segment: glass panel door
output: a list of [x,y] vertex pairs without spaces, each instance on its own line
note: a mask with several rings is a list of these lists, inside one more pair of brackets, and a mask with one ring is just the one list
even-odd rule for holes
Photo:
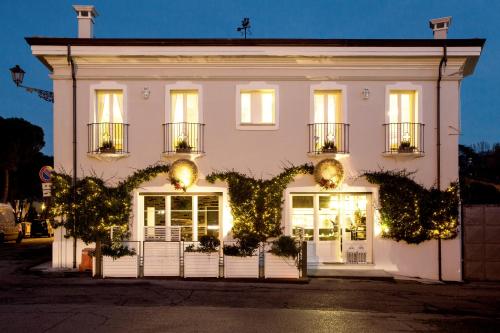
[[170,213],[171,219],[171,226],[181,226],[181,240],[186,241],[193,241],[193,213],[192,196],[171,196],[171,209]]
[[205,196],[200,195],[198,198],[198,237],[205,235],[211,235],[219,238],[219,197],[215,195]]

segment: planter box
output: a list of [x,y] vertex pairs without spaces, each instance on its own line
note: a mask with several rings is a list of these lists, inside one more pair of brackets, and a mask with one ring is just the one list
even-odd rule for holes
[[143,268],[144,276],[180,276],[180,246],[179,242],[144,242],[144,253],[143,255],[144,259]]
[[258,255],[242,257],[238,256],[230,256],[224,255],[224,278],[259,278],[259,257]]
[[138,268],[139,264],[137,254],[132,256],[125,256],[115,259],[107,256],[103,256],[103,277],[138,277]]
[[265,278],[294,278],[298,279],[300,276],[299,268],[298,270],[295,259],[289,257],[285,257],[277,256],[273,254],[266,252],[264,256],[264,272]]
[[196,252],[184,252],[184,277],[219,277],[219,253],[217,252],[206,253]]

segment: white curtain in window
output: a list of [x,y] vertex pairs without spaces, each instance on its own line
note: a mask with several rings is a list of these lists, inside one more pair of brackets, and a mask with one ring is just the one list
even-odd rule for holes
[[265,89],[265,90],[240,91],[241,107],[241,115],[240,122],[244,124],[271,124],[275,123],[275,95],[274,90]]
[[191,148],[196,149],[198,144],[198,128],[197,124],[199,121],[199,102],[198,91],[192,90],[173,90],[170,92],[171,100],[170,123],[170,141],[172,145],[171,150],[174,150],[181,142],[185,141]]
[[124,115],[123,108],[123,90],[96,90],[96,109],[95,120],[98,124],[94,134],[94,142],[98,145],[92,148],[95,150],[101,147],[105,144],[111,144],[115,149],[119,150],[123,149],[124,132],[123,131]]

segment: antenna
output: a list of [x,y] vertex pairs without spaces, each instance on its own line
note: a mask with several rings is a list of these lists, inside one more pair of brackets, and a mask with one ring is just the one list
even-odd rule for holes
[[241,33],[244,37],[246,40],[247,36],[247,29],[249,33],[251,33],[250,29],[251,27],[250,23],[250,19],[248,17],[244,17],[242,21],[241,22],[241,26],[239,27],[237,27],[237,31]]

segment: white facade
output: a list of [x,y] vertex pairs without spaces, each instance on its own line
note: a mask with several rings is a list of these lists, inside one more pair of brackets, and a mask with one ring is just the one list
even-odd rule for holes
[[[285,234],[292,234],[294,226],[309,225],[309,264],[324,267],[336,263],[335,268],[371,267],[409,276],[438,279],[437,240],[414,245],[380,238],[377,187],[357,177],[365,170],[404,169],[415,171],[415,180],[430,188],[436,184],[436,111],[438,67],[443,55],[443,47],[435,41],[398,43],[393,41],[346,46],[337,41],[326,43],[315,41],[256,42],[236,41],[185,41],[143,42],[69,39],[33,38],[28,40],[33,51],[51,70],[54,84],[54,157],[56,170],[72,171],[72,78],[67,59],[68,43],[76,66],[77,96],[77,164],[79,177],[94,173],[116,181],[130,175],[133,171],[161,161],[170,163],[182,157],[195,161],[199,171],[199,180],[184,193],[174,188],[166,175],[162,175],[134,192],[134,209],[130,223],[133,240],[144,241],[144,226],[162,225],[168,227],[191,216],[185,237],[195,241],[200,233],[215,232],[224,240],[229,239],[232,222],[226,183],[209,184],[204,177],[215,170],[234,170],[268,178],[280,173],[283,163],[301,164],[334,157],[343,165],[346,176],[340,187],[332,191],[323,190],[311,176],[297,176],[284,193],[283,219],[282,224]],[[441,87],[441,188],[458,179],[458,138],[456,131],[460,129],[460,81],[473,71],[483,43],[466,40],[449,42]],[[460,236],[453,240],[443,241],[442,266],[444,280],[461,280]],[[69,241],[55,233],[53,266],[68,267],[72,264]],[[424,125],[420,127],[401,128],[395,136],[386,133],[383,125],[394,121]],[[398,146],[407,139],[417,148],[409,153],[398,151]],[[175,151],[182,138],[193,148],[191,153]],[[327,141],[333,141],[338,151],[335,155],[320,149]],[[88,124],[106,122],[129,124],[119,129]],[[346,227],[346,222],[365,218],[364,228]],[[105,140],[117,142],[115,151],[105,152],[102,147]],[[355,264],[349,256],[353,249],[362,253]],[[169,132],[161,125],[174,122]],[[189,128],[180,123],[203,124]],[[349,124],[336,129],[329,124]],[[317,128],[311,124],[320,122],[327,124]]]

